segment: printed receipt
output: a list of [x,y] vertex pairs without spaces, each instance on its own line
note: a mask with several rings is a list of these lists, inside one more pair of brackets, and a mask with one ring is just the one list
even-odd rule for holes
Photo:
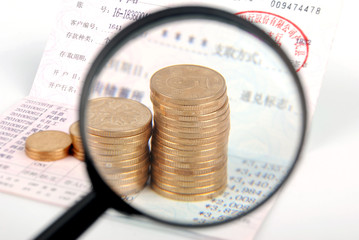
[[[24,154],[24,144],[27,137],[37,131],[50,129],[68,132],[69,126],[78,119],[78,102],[84,77],[95,56],[112,37],[129,23],[147,15],[153,11],[186,4],[184,1],[160,0],[152,3],[135,0],[119,1],[101,1],[89,0],[69,1],[65,0],[58,16],[58,21],[51,34],[29,96],[25,98],[0,116],[0,190],[9,193],[60,206],[68,207],[90,191],[91,185],[86,172],[84,163],[70,156],[60,161],[48,162],[33,161]],[[244,1],[192,1],[188,4],[199,4],[224,9],[255,24],[266,32],[284,49],[302,80],[308,101],[309,114],[313,114],[330,49],[333,40],[341,6],[341,1],[307,1],[246,0]],[[241,238],[252,239],[274,201],[272,200],[254,213],[236,222],[211,230],[191,230],[200,236],[230,238],[231,229],[241,230]],[[120,88],[114,87],[112,83],[104,83],[95,90],[100,94],[124,97],[141,101],[143,97],[142,89],[133,89],[130,85]],[[144,67],[137,63],[123,60],[111,63],[121,73],[132,77],[147,78]],[[239,99],[245,104],[257,104],[266,107],[264,101],[258,101],[258,97],[267,98],[264,94],[248,89],[243,89]],[[259,165],[253,160],[242,160],[247,169],[243,174],[257,180],[255,174],[251,174]],[[203,220],[208,212],[220,205],[220,201],[207,206],[203,204],[197,220]],[[252,192],[242,192],[243,204],[253,199]],[[275,175],[275,168],[262,165],[261,172]],[[239,180],[230,177],[229,186]],[[229,51],[218,50],[218,54],[225,54]],[[237,206],[232,206],[228,211],[235,211]],[[272,99],[279,107],[279,99]],[[116,218],[121,219],[121,215],[117,214]]]

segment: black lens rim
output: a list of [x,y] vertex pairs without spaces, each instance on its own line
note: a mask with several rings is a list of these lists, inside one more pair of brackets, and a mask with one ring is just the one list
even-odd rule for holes
[[[93,186],[93,190],[103,197],[105,204],[123,213],[132,214],[139,214],[159,222],[175,226],[190,227],[205,227],[217,225],[233,221],[254,211],[272,198],[289,178],[298,162],[304,145],[307,129],[307,107],[304,91],[298,75],[291,63],[289,59],[283,51],[269,36],[256,26],[245,20],[235,15],[225,11],[208,7],[196,6],[186,6],[180,7],[172,8],[156,12],[136,21],[129,25],[117,34],[102,50],[95,59],[85,79],[80,100],[80,130],[85,152],[85,160],[89,176]],[[218,20],[239,28],[248,32],[256,36],[273,49],[281,58],[286,65],[296,84],[300,97],[303,116],[301,136],[296,155],[293,163],[283,180],[261,203],[253,207],[247,212],[235,217],[227,219],[221,222],[209,223],[205,225],[195,224],[197,225],[169,222],[139,211],[134,208],[121,199],[104,181],[96,169],[89,153],[86,136],[84,119],[87,102],[89,97],[93,80],[102,67],[113,54],[113,50],[126,43],[144,29],[151,27],[169,19],[190,18],[188,17],[205,19]]]

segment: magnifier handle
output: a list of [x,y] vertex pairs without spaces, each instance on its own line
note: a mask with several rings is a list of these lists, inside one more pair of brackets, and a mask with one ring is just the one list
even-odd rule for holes
[[97,192],[91,191],[90,193],[77,203],[69,209],[58,219],[46,229],[39,235],[35,239],[39,240],[46,239],[75,239],[79,236],[109,207],[102,199],[98,197]]

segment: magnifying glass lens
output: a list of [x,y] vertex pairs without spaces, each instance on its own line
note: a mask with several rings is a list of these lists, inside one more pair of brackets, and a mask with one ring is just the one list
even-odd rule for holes
[[212,15],[185,14],[167,17],[141,26],[110,42],[107,52],[101,55],[88,79],[82,103],[84,116],[81,120],[85,130],[83,138],[89,165],[94,166],[97,175],[121,199],[145,215],[162,221],[184,225],[204,225],[227,221],[242,216],[265,202],[281,185],[293,168],[302,145],[305,125],[305,112],[304,99],[298,78],[286,57],[267,38],[263,39],[241,21],[234,23]]

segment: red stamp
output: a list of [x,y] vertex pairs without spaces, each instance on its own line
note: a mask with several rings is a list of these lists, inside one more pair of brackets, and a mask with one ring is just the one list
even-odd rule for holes
[[309,47],[310,43],[306,36],[303,32],[299,27],[289,20],[278,15],[272,13],[261,11],[246,11],[235,13],[242,18],[256,25],[266,32],[279,46],[281,46],[291,60],[292,63],[297,72],[306,65],[306,62],[308,58]]

